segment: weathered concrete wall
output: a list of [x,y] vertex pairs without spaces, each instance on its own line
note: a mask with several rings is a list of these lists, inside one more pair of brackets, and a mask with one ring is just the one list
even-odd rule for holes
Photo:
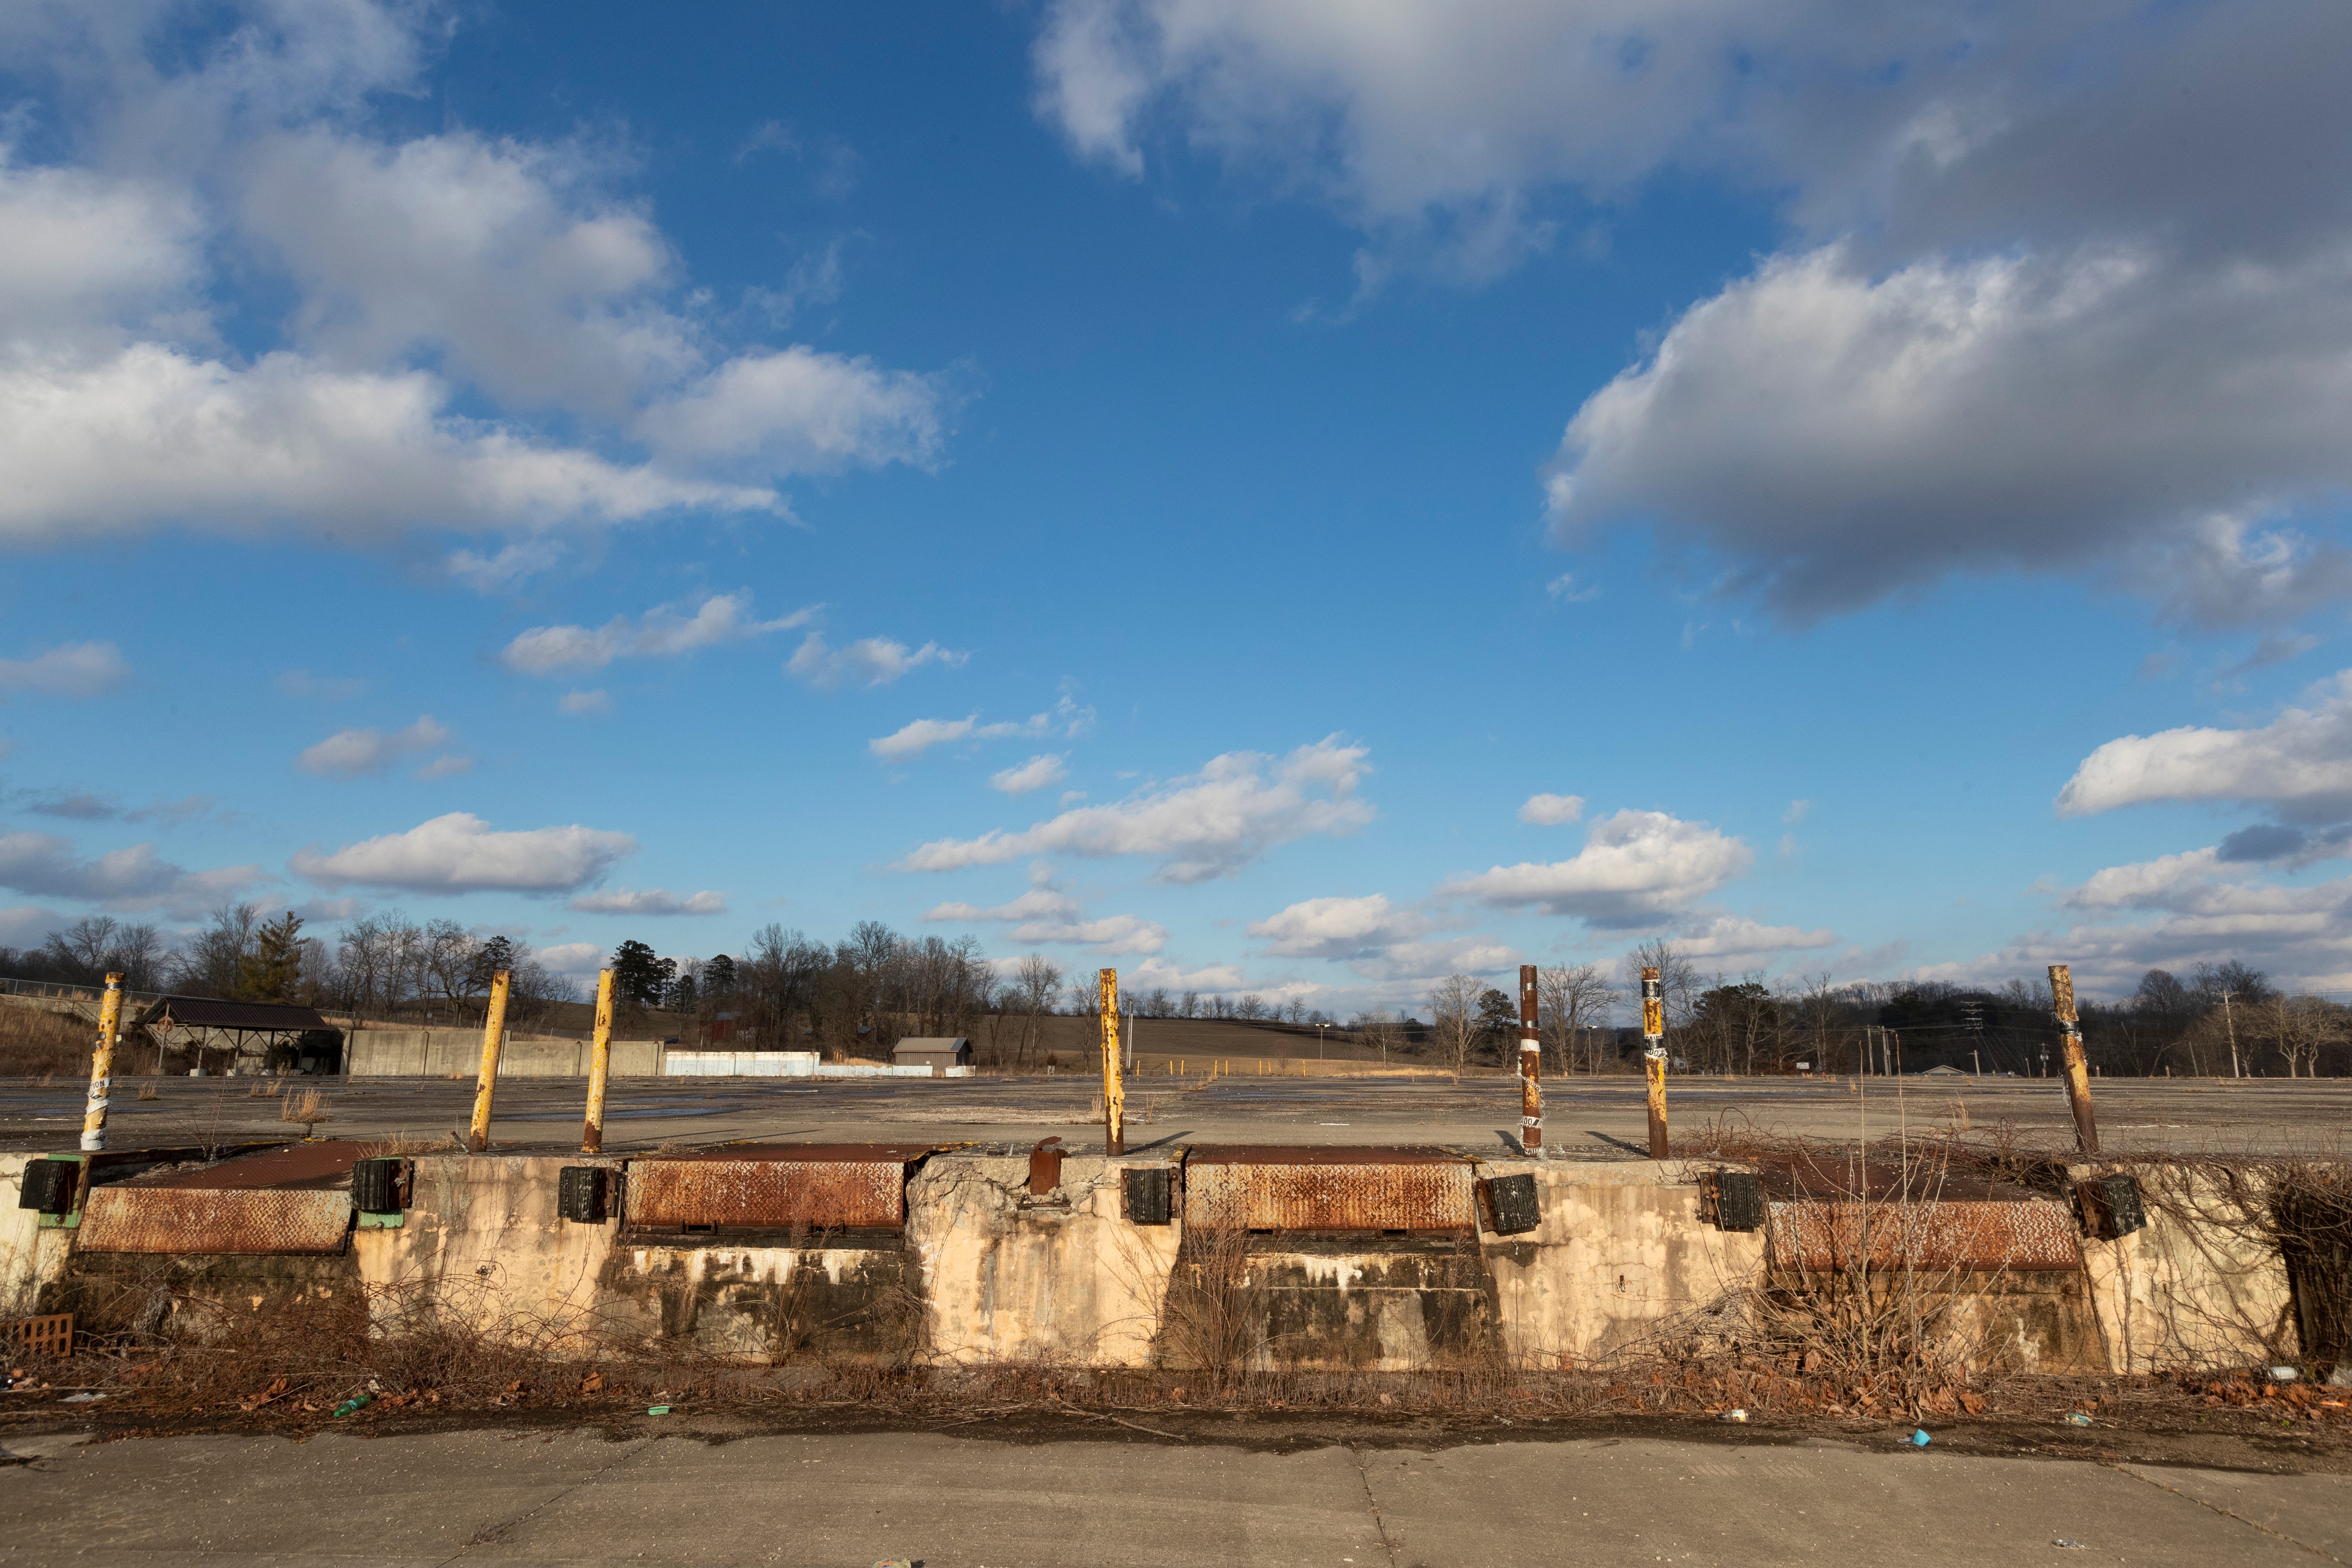
[[1475,1241],[1468,1237],[1417,1241],[1329,1237],[1311,1240],[1252,1237],[1239,1287],[1254,1317],[1263,1316],[1249,1353],[1254,1366],[1322,1370],[1402,1371],[1463,1366],[1491,1359],[1498,1349],[1496,1286]]
[[907,1241],[918,1265],[927,1311],[926,1353],[946,1362],[1041,1360],[1104,1365],[1149,1365],[1182,1229],[1181,1224],[1134,1226],[1124,1217],[1123,1166],[1165,1162],[1073,1155],[1063,1162],[1059,1188],[1041,1201],[1026,1192],[1027,1157],[957,1154],[927,1161],[909,1184]]
[[[354,1077],[477,1077],[479,1068],[483,1030],[479,1028],[362,1029],[347,1037],[348,1074]],[[509,1034],[501,1048],[499,1078],[585,1077],[590,1069],[591,1041],[523,1037]],[[660,1077],[665,1049],[658,1040],[612,1040],[607,1073],[614,1077]]]
[[[2087,1238],[2082,1246],[2109,1371],[2120,1373],[2233,1367],[2300,1359],[2288,1272],[2257,1211],[2268,1194],[2207,1166],[2137,1164],[2128,1168],[2140,1181],[2147,1222],[2143,1229],[2112,1241]],[[2083,1165],[2069,1170],[2077,1181],[2115,1168]]]
[[1478,1165],[1481,1179],[1531,1172],[1538,1184],[1543,1224],[1517,1237],[1484,1237],[1486,1263],[1496,1280],[1503,1349],[1520,1365],[1563,1365],[1605,1359],[1675,1326],[1696,1327],[1728,1299],[1762,1282],[1764,1268],[1763,1234],[1723,1232],[1699,1220],[1700,1175],[1723,1162],[1633,1161],[1590,1164],[1499,1159]]
[[69,1233],[55,1227],[40,1227],[38,1212],[18,1207],[22,1173],[29,1160],[44,1157],[38,1154],[0,1153],[0,1319],[36,1314],[43,1289],[62,1276],[69,1258]]
[[617,1228],[612,1220],[597,1225],[566,1222],[557,1215],[558,1173],[565,1164],[617,1163],[576,1156],[531,1157],[447,1155],[415,1159],[410,1206],[400,1226],[356,1230],[352,1240],[361,1276],[373,1289],[379,1317],[422,1310],[448,1313],[480,1327],[559,1344],[598,1332],[605,1325],[599,1287]]

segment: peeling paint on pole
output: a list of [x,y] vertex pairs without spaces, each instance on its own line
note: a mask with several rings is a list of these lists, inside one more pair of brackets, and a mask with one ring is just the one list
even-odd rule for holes
[[1107,1154],[1123,1155],[1123,1087],[1120,1069],[1118,974],[1114,968],[1102,968],[1098,973],[1104,1084],[1103,1088]]
[[1644,1067],[1647,1088],[1648,1138],[1650,1153],[1653,1159],[1664,1160],[1668,1157],[1668,1131],[1665,1078],[1666,1058],[1663,1044],[1664,1015],[1661,970],[1655,966],[1644,966],[1640,973],[1644,1041]]
[[600,970],[594,1016],[587,1101],[581,1148],[583,1153],[601,1152],[614,1007],[614,971],[609,967]]
[[1529,964],[1519,967],[1519,1010],[1520,1014],[1519,1073],[1522,1091],[1521,1145],[1528,1153],[1540,1155],[1543,1146],[1538,976],[1537,966]]
[[110,1107],[112,1067],[118,1036],[122,996],[121,973],[107,974],[100,1015],[99,1037],[93,1056],[80,1147],[83,1152],[103,1152],[107,1147],[107,1122]]
[[505,1016],[510,984],[510,971],[499,971],[493,977],[483,1039],[478,1087],[467,1145],[470,1152],[482,1152],[488,1149],[495,1084],[502,1044]]
[[2099,1153],[2099,1142],[2088,1080],[2088,1072],[2069,964],[2051,964],[2048,970],[2053,1003],[2053,1011],[2062,1037],[2062,1057],[2067,1091],[2077,1133],[2078,1150],[2088,1154]]

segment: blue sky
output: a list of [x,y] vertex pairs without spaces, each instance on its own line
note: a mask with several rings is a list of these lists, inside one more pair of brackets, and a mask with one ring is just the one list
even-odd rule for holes
[[285,3],[14,7],[0,26],[0,944],[97,910],[184,929],[229,898],[302,910],[317,931],[371,909],[455,917],[580,975],[624,936],[707,957],[771,921],[831,936],[868,917],[1174,987],[1291,996],[1332,1010],[1417,1000],[1438,974],[1618,957],[1660,933],[1724,973],[1999,979],[2067,960],[2091,992],[2128,991],[2142,969],[2238,956],[2317,990],[2351,990],[2352,687],[2340,651],[2352,379],[2352,143],[2333,72],[2352,22],[2330,5],[1892,5],[1859,27],[1836,5],[1353,6],[1332,0],[1123,0],[890,8],[707,5],[653,25],[635,8]]

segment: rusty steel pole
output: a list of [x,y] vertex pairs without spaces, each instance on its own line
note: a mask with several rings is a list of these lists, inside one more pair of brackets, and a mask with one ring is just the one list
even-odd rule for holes
[[1646,965],[1642,971],[1641,984],[1650,1155],[1661,1161],[1668,1156],[1668,1129],[1666,1098],[1666,1055],[1663,1045],[1664,1014],[1660,968]]
[[510,978],[509,971],[499,971],[493,976],[481,1053],[478,1088],[467,1143],[469,1151],[480,1153],[488,1149],[495,1083],[501,1048]]
[[1540,1158],[1543,1152],[1538,977],[1536,965],[1521,965],[1519,973],[1519,1010],[1520,1014],[1519,1073],[1522,1095],[1521,1142],[1524,1152]]
[[1123,1089],[1120,1068],[1118,975],[1116,969],[1105,968],[1098,971],[1107,1155],[1123,1155]]
[[107,1147],[106,1129],[110,1100],[112,1068],[118,1037],[122,997],[120,973],[106,975],[97,1042],[93,1057],[79,1149],[85,1152],[103,1152]]
[[588,1094],[581,1148],[583,1153],[600,1153],[603,1136],[613,1016],[614,972],[608,967],[600,970],[595,1007]]
[[2079,1152],[2095,1155],[2099,1152],[2099,1142],[2088,1079],[2088,1072],[2069,965],[2051,964],[2048,971],[2053,1001],[2053,1010],[2062,1037],[2062,1056],[2068,1096],[2076,1129]]

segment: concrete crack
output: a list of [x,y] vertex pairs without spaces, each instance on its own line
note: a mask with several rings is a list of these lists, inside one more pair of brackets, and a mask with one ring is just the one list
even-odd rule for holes
[[1356,1464],[1367,1500],[1367,1503],[1391,1568],[1400,1568],[1400,1555],[1397,1545],[1390,1538],[1381,1509],[1370,1484],[1368,1468],[1361,1451],[1349,1444],[1347,1450]]
[[457,1552],[438,1564],[436,1568],[450,1568],[463,1560],[474,1548],[499,1544],[517,1528],[583,1488],[599,1481],[614,1468],[635,1457],[656,1439],[647,1438],[628,1447],[625,1451],[594,1471],[513,1518],[486,1525],[478,1531]]
[[2339,1563],[2345,1561],[2321,1548],[2315,1547],[2221,1505],[2193,1496],[2120,1464],[2108,1463],[2102,1467],[2109,1468],[2253,1529],[2262,1533],[2305,1551],[2326,1561]]

